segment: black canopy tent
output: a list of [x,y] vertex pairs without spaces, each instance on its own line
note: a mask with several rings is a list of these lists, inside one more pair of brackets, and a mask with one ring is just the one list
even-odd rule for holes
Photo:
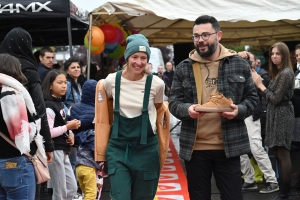
[[22,27],[30,33],[33,41],[33,46],[59,46],[70,45],[70,52],[72,56],[72,45],[79,45],[83,44],[84,36],[88,28],[88,13],[83,11],[78,8],[69,0],[39,0],[35,1],[31,0],[1,0],[0,5],[0,20],[1,24],[0,35],[0,43],[7,33],[14,27]]

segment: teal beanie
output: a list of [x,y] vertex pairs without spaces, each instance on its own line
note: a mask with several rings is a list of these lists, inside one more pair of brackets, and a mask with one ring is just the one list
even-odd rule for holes
[[124,56],[125,60],[129,60],[127,59],[133,54],[137,52],[143,52],[147,54],[147,62],[149,61],[151,52],[150,49],[149,45],[148,40],[144,35],[140,34],[135,34],[128,37],[127,37],[126,41],[127,45],[126,49],[124,53]]

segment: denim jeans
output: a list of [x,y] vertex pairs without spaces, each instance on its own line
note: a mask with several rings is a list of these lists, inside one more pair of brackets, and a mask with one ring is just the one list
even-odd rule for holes
[[[33,166],[30,160],[25,156],[19,156],[19,157],[0,159],[0,200],[8,199],[13,200],[34,200],[35,197],[36,183],[35,175]],[[14,163],[11,165],[9,164]]]

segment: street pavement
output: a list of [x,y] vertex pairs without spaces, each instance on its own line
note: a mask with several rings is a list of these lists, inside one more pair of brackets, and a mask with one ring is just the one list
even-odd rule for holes
[[[261,194],[260,195],[259,190],[263,188],[264,184],[260,183],[259,185],[258,183],[258,190],[252,191],[243,192],[243,199],[246,200],[273,200],[277,199],[278,192],[273,193],[269,194]],[[300,172],[300,152],[297,148],[292,148],[291,151],[291,156],[293,168],[292,171],[292,185],[296,183],[297,176]],[[172,140],[177,152],[179,151],[179,138],[181,126],[181,124],[180,120],[176,119],[175,117],[171,117],[171,132],[170,132]],[[110,200],[109,194],[110,186],[109,178],[105,178],[104,181],[104,185],[101,196],[100,200]],[[214,177],[211,181],[212,185],[212,191],[211,200],[219,200],[220,198],[220,194],[216,186]],[[47,194],[45,189],[46,188],[42,187],[41,192],[41,200],[51,200],[51,194]],[[292,190],[291,195],[291,199],[294,200],[299,200],[300,198],[300,191],[298,190]],[[271,158],[271,160],[273,165],[273,169],[276,169],[274,158]],[[166,200],[168,199],[163,199]]]

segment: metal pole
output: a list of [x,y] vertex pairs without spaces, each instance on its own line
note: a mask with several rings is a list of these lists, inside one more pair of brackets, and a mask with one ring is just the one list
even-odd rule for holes
[[71,21],[70,17],[67,17],[67,21],[68,35],[69,44],[70,56],[73,57],[72,41],[71,26]]
[[93,16],[91,12],[89,15],[89,32],[88,45],[87,60],[87,78],[89,81],[90,77],[90,67],[91,59],[90,61],[91,57],[91,48],[92,32],[92,16]]

